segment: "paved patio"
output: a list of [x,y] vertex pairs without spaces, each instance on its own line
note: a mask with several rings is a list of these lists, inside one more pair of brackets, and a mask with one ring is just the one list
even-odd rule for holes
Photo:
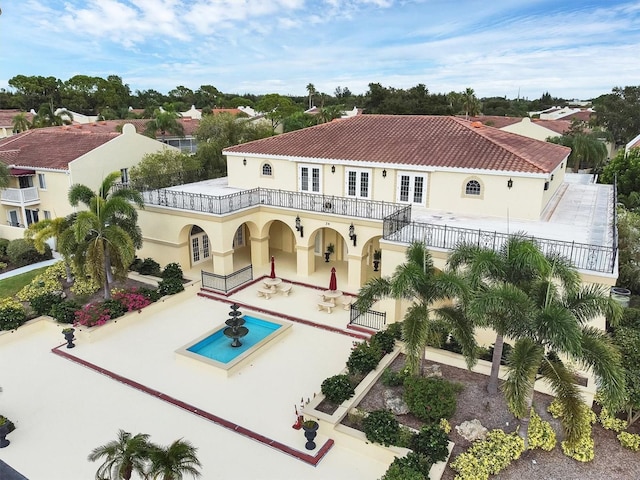
[[[197,446],[204,479],[378,479],[388,466],[338,444],[331,445],[329,432],[319,431],[316,451],[305,451],[303,432],[291,428],[295,420],[294,406],[319,392],[321,381],[343,369],[354,337],[294,321],[289,333],[283,335],[236,374],[228,378],[206,365],[196,365],[176,359],[174,351],[193,339],[223,323],[228,316],[229,303],[196,296],[199,287],[193,286],[172,300],[150,306],[143,313],[120,319],[89,339],[79,331],[75,349],[60,348],[59,352],[110,372],[110,377],[51,351],[63,343],[60,326],[45,320],[0,336],[0,362],[2,366],[0,412],[13,420],[18,428],[9,436],[12,445],[1,451],[2,459],[29,479],[65,480],[93,478],[99,464],[88,462],[86,458],[91,449],[114,439],[118,429],[149,434],[155,443],[166,444],[184,437]],[[262,310],[273,310],[333,329],[344,330],[348,320],[348,312],[338,308],[331,314],[317,311],[315,299],[319,291],[297,285],[289,297],[277,296],[267,300],[256,296],[257,283],[229,298]],[[297,457],[309,459],[310,455],[320,461],[315,466]],[[199,410],[193,414],[170,400]],[[330,448],[323,458],[318,451],[325,444]],[[163,393],[162,399],[153,395],[151,390]],[[242,313],[253,314],[248,308],[242,307]],[[137,383],[145,388],[133,388],[130,383]],[[254,432],[254,436],[243,434],[245,429]],[[215,422],[223,419],[227,427]],[[125,377],[118,382],[113,376]]]

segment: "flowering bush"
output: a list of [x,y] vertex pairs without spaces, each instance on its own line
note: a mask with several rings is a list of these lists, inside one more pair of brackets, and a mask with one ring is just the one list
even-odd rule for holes
[[528,449],[540,448],[546,451],[550,451],[556,446],[556,436],[549,422],[544,421],[533,409],[531,409],[530,422],[527,433],[528,439]]
[[620,442],[622,446],[633,451],[640,451],[640,435],[636,434],[632,434],[628,432],[622,432],[616,436]]
[[126,309],[126,311],[131,311],[140,310],[148,306],[151,302],[147,297],[133,289],[128,292],[121,291],[112,294],[112,298],[116,300],[122,304]]
[[488,433],[485,440],[477,441],[465,452],[457,456],[455,460],[449,466],[459,473],[454,479],[459,480],[487,480],[490,475],[495,475],[510,465],[512,461],[518,459],[524,450],[524,440],[515,433],[507,434],[503,430],[495,429]]
[[450,423],[447,419],[443,418],[441,418],[439,422],[439,427],[446,433],[444,434],[448,434],[451,432],[452,428]]
[[65,275],[65,270],[63,262],[59,262],[51,266],[35,277],[33,278],[31,282],[20,290],[16,295],[18,300],[31,302],[34,298],[61,290],[60,278]]
[[88,304],[75,312],[75,320],[74,325],[81,325],[89,327],[103,325],[111,318],[108,309],[107,311],[102,303],[91,303],[93,304]]
[[23,324],[26,320],[26,313],[22,304],[11,298],[0,299],[0,330],[9,330],[17,328]]
[[612,430],[618,433],[626,429],[628,425],[627,421],[617,418],[613,415],[604,407],[602,407],[599,417],[600,422],[603,427],[608,430]]
[[[576,441],[572,442],[564,441],[560,443],[564,454],[581,462],[587,462],[593,460],[594,456],[594,442],[591,436],[592,430],[591,426],[596,420],[596,415],[587,405],[582,404],[581,415],[578,421],[578,427],[581,433]],[[554,418],[562,418],[565,413],[564,409],[561,403],[554,399],[548,409]]]

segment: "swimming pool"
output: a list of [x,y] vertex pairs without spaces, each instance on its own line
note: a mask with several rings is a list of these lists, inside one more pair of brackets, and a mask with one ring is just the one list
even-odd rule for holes
[[274,319],[268,320],[251,316],[245,315],[245,326],[249,330],[248,334],[241,339],[242,343],[241,347],[231,347],[232,340],[223,334],[226,324],[215,330],[210,331],[175,351],[179,356],[214,366],[224,371],[229,375],[254,358],[255,354],[260,351],[264,351],[266,346],[289,329],[291,324]]

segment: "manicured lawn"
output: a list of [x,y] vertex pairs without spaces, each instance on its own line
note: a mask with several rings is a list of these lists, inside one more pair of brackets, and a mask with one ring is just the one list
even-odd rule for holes
[[0,281],[0,298],[12,297],[26,285],[30,283],[37,275],[41,273],[49,267],[43,267],[28,272],[1,280]]

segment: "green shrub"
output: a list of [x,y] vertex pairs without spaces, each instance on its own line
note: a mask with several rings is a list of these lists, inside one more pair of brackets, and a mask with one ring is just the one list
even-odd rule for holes
[[140,264],[138,272],[143,275],[159,276],[161,272],[160,264],[151,258],[145,258]]
[[7,256],[10,262],[16,266],[23,266],[28,265],[52,258],[51,248],[45,243],[45,251],[42,255],[37,251],[32,243],[24,239],[16,239],[9,242],[7,249]]
[[7,298],[0,300],[0,330],[8,330],[15,329],[22,325],[26,320],[26,313],[22,304],[10,298]]
[[142,265],[142,259],[141,259],[136,256],[133,261],[129,267],[129,270],[134,271],[139,273],[141,265]]
[[0,238],[0,257],[3,258],[7,256],[7,248],[10,242],[8,239],[4,238]]
[[403,385],[406,375],[404,370],[398,371],[391,370],[390,368],[386,368],[382,374],[380,379],[383,385],[390,387],[400,386]]
[[432,463],[443,461],[448,457],[448,438],[446,433],[436,424],[432,424],[423,426],[418,433],[413,436],[409,444],[409,448],[416,452],[424,455]]
[[75,312],[81,308],[80,304],[72,300],[67,300],[56,304],[52,306],[50,314],[54,319],[60,323],[69,324],[73,324],[75,320]]
[[176,262],[167,264],[162,272],[161,276],[163,279],[174,278],[181,280],[183,279],[183,272],[181,266]]
[[340,404],[354,395],[355,391],[348,376],[344,375],[335,375],[324,380],[321,385],[321,391],[325,396],[327,400],[335,404]]
[[451,418],[455,412],[457,404],[456,397],[461,388],[461,386],[440,378],[433,378],[411,377],[406,378],[405,384],[404,398],[411,412],[423,421],[433,423],[437,422],[442,418]]
[[640,308],[625,308],[623,313],[623,317],[620,323],[620,326],[625,327],[629,327],[633,328],[640,329]]
[[501,430],[491,430],[483,441],[477,441],[465,452],[457,456],[449,466],[458,473],[455,480],[487,480],[490,475],[495,475],[506,468],[524,452],[524,441],[516,433],[508,434]]
[[633,451],[640,451],[640,435],[627,432],[622,432],[616,436],[623,447],[629,449]]
[[399,439],[400,429],[400,424],[391,411],[387,410],[377,410],[370,413],[363,421],[362,426],[367,439],[372,442],[381,444],[385,446],[393,445],[397,445]]
[[[566,440],[561,442],[561,447],[564,454],[576,460],[583,462],[587,462],[593,460],[594,456],[594,442],[591,435],[592,431],[592,425],[596,420],[596,415],[586,404],[582,404],[580,416],[577,420],[577,427],[580,432],[577,439],[573,443]],[[548,410],[554,418],[561,418],[566,414],[562,405],[556,398],[549,406]]]
[[181,279],[177,278],[165,278],[159,282],[158,289],[161,296],[172,295],[180,292],[184,290],[184,286]]
[[102,306],[104,310],[108,310],[110,319],[118,318],[124,315],[127,311],[127,307],[121,302],[117,300],[113,299],[109,299],[102,302]]
[[531,410],[529,427],[527,431],[528,449],[540,448],[546,451],[550,451],[555,447],[557,442],[555,433],[549,422],[544,421],[532,408]]
[[375,369],[377,366],[382,356],[378,346],[367,342],[361,342],[354,347],[351,352],[346,364],[350,374],[366,374]]
[[62,302],[62,295],[58,292],[49,292],[38,296],[31,299],[30,304],[33,309],[37,315],[50,315],[51,309],[55,304]]
[[422,455],[413,452],[409,452],[405,457],[396,457],[383,476],[380,480],[423,480],[429,477],[429,471],[432,465],[427,458]]
[[609,412],[607,408],[602,407],[599,417],[600,422],[603,427],[608,430],[612,430],[618,433],[626,429],[628,425],[626,420],[621,419],[617,418]]
[[396,340],[392,334],[387,331],[379,331],[374,334],[371,338],[371,344],[377,346],[384,356],[385,355],[391,353],[395,347]]
[[143,287],[143,288],[138,289],[138,293],[139,293],[147,298],[152,302],[154,302],[158,301],[161,297],[162,296],[158,290],[159,289],[155,289]]
[[4,262],[0,262],[0,270],[5,270],[3,269],[7,268],[8,264]]
[[400,322],[395,322],[388,325],[387,324],[386,332],[387,332],[391,335],[397,340],[401,340],[402,338],[402,332],[403,324],[400,320]]

